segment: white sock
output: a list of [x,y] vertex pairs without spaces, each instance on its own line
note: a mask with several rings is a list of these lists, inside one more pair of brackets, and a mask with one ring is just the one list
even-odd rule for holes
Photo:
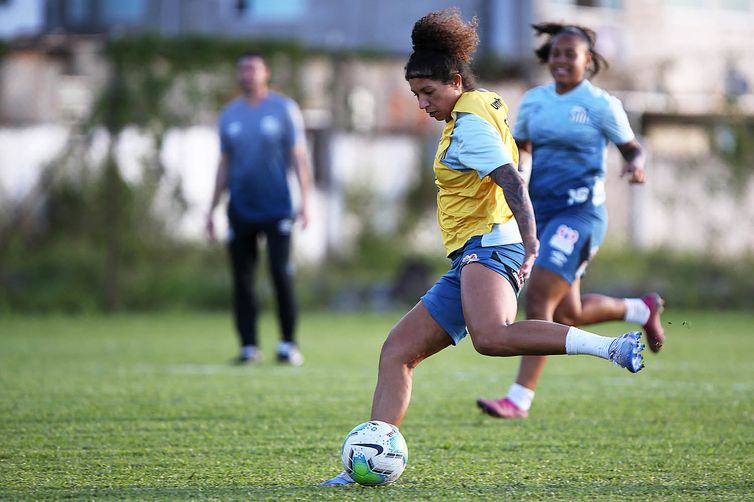
[[291,342],[280,342],[278,345],[277,349],[277,353],[280,354],[288,354],[294,344]]
[[535,393],[534,391],[514,382],[510,387],[506,396],[511,401],[519,408],[525,411],[529,410],[531,406]]
[[650,315],[650,309],[642,299],[638,298],[625,298],[624,300],[626,307],[626,312],[624,320],[628,322],[635,323],[641,326],[645,325],[649,319]]
[[579,329],[575,327],[570,327],[567,333],[566,342],[566,353],[570,355],[584,354],[591,355],[605,359],[609,359],[608,352],[610,346],[614,339],[611,337],[605,337]]
[[256,354],[257,348],[256,346],[252,345],[246,345],[241,348],[241,357],[245,358],[247,359],[252,357]]

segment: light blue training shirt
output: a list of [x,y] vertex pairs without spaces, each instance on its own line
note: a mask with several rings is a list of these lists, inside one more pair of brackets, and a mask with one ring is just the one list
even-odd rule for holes
[[513,132],[514,139],[521,141],[531,141],[533,150],[531,178],[529,184],[529,191],[537,219],[546,220],[565,209],[582,206],[587,210],[601,206],[605,199],[604,181],[606,172],[606,152],[608,141],[618,144],[628,143],[635,137],[621,103],[618,99],[584,79],[577,87],[562,95],[556,93],[554,83],[537,87],[526,92],[521,102]]
[[449,145],[442,159],[445,165],[459,171],[475,170],[481,179],[489,175],[492,171],[505,164],[515,164],[510,152],[501,139],[500,134],[491,124],[479,116],[468,113],[458,113]]
[[253,223],[275,221],[293,217],[293,211],[288,176],[292,164],[291,151],[295,145],[305,141],[303,123],[299,108],[292,99],[274,92],[270,92],[262,101],[252,106],[242,97],[237,98],[227,105],[219,117],[220,150],[229,157],[229,174],[230,208],[245,221]]

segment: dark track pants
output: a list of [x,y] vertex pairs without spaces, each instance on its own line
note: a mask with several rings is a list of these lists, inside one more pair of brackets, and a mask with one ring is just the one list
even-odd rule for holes
[[293,267],[291,259],[291,236],[292,220],[287,220],[259,223],[251,223],[241,222],[231,216],[230,222],[233,234],[228,247],[232,267],[234,298],[234,315],[236,326],[240,339],[241,346],[257,345],[257,326],[258,310],[257,299],[254,288],[255,272],[259,252],[258,248],[260,237],[264,235],[266,242],[269,268],[277,300],[277,311],[282,341],[294,342],[294,332],[297,319],[297,308],[293,284]]

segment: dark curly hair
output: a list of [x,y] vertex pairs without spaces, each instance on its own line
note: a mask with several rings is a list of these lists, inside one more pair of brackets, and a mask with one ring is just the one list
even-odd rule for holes
[[609,66],[605,58],[594,49],[596,43],[597,35],[593,30],[581,26],[556,23],[540,23],[531,25],[535,31],[537,36],[546,35],[547,38],[544,44],[534,51],[540,62],[545,63],[548,61],[554,38],[559,35],[566,34],[574,35],[579,37],[588,43],[588,50],[592,57],[592,67],[588,69],[592,75],[596,75],[603,67],[608,68]]
[[427,14],[415,23],[412,33],[412,41],[413,51],[405,67],[405,79],[424,78],[441,81],[447,84],[451,83],[455,74],[461,74],[464,91],[476,89],[476,80],[471,68],[471,62],[479,40],[476,30],[477,24],[476,16],[468,24],[461,19],[459,9],[454,7]]

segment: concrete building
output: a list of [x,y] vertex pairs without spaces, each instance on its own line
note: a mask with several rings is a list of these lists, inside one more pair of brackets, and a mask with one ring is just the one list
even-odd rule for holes
[[127,2],[102,0],[48,0],[45,19],[45,31],[63,30],[68,33],[121,33],[150,31],[168,35],[189,32],[258,38],[297,39],[306,46],[342,50],[367,49],[405,56],[410,47],[407,43],[414,21],[429,11],[457,5],[468,17],[476,15],[480,18],[481,55],[490,54],[520,56],[529,46],[529,38],[524,26],[529,22],[534,3],[514,0],[413,0],[409,2],[364,0],[131,0]]
[[[316,57],[308,61],[298,77],[305,81],[301,100],[312,135],[327,141],[313,144],[322,191],[321,212],[329,219],[342,218],[342,201],[335,195],[366,179],[357,170],[362,170],[386,207],[397,207],[414,178],[405,174],[422,161],[426,138],[435,138],[436,126],[418,111],[401,75],[410,46],[410,30],[415,20],[428,11],[456,4],[465,18],[478,15],[481,40],[477,60],[489,59],[510,71],[484,85],[505,95],[514,116],[521,96],[528,87],[550,80],[546,70],[535,62],[531,51],[538,43],[528,26],[533,22],[560,21],[589,26],[598,32],[598,48],[610,62],[610,69],[597,77],[594,82],[620,97],[652,157],[649,185],[630,189],[614,175],[608,179],[610,222],[609,242],[734,254],[754,252],[754,237],[747,232],[732,233],[721,230],[723,220],[754,229],[754,175],[736,179],[725,166],[725,152],[734,152],[746,137],[736,133],[742,125],[750,131],[754,107],[754,53],[747,48],[754,35],[754,0],[461,0],[457,1],[335,0],[50,0],[44,2],[38,31],[7,38],[8,48],[0,68],[0,192],[10,194],[21,171],[25,186],[33,185],[34,165],[42,163],[41,152],[60,143],[69,124],[88,110],[108,76],[101,53],[105,37],[155,31],[165,35],[194,32],[232,37],[296,39],[303,44],[347,54],[350,49],[381,51],[387,56],[378,60]],[[206,206],[204,188],[210,180],[218,150],[211,119],[186,130],[173,131],[162,157],[175,164],[174,177],[185,177],[191,206],[185,232],[200,228],[194,220]],[[395,173],[375,173],[368,159],[391,155],[394,159]],[[324,227],[308,233],[328,235],[324,244],[306,243],[307,250],[323,250],[329,241],[343,238]],[[8,10],[16,8],[21,0],[0,2],[0,20],[6,22]],[[612,148],[609,157],[611,173],[619,171],[618,153]],[[358,231],[358,221],[345,219],[340,231]],[[17,148],[33,149],[38,155],[19,155]],[[51,134],[49,141],[36,134]],[[745,165],[739,172],[754,171]]]

